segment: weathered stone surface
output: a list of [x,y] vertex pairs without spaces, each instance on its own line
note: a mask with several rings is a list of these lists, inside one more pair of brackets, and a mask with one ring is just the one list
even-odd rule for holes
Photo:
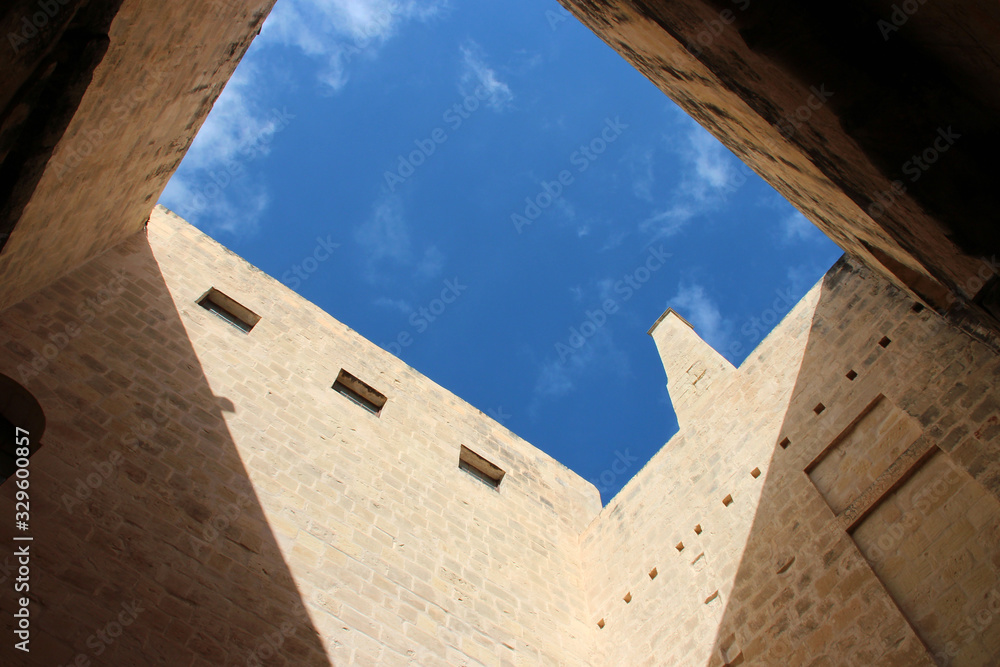
[[[0,27],[5,38],[0,54],[0,242],[7,240],[0,255],[0,312],[143,228],[152,208],[273,4],[273,0],[246,2],[202,2],[156,3],[143,0],[107,0],[65,3],[18,0],[0,9]],[[35,34],[24,26],[40,12],[42,27]],[[49,6],[50,17],[39,5]]]
[[[67,664],[77,656],[117,664],[443,664],[689,665],[758,664],[987,665],[1000,658],[994,619],[1000,620],[1000,482],[996,471],[997,355],[858,264],[844,258],[737,368],[729,364],[672,310],[652,328],[682,428],[602,511],[595,488],[498,424],[159,207],[148,228],[7,311],[0,327],[0,372],[17,379],[37,397],[49,420],[42,447],[32,458],[33,649],[26,664]],[[261,317],[248,335],[197,302],[212,286]],[[387,398],[377,416],[331,388],[342,368]],[[498,490],[458,467],[462,444],[505,471]],[[113,642],[94,639],[132,603],[143,609]],[[0,515],[13,516],[13,485],[0,486]],[[0,521],[0,541],[10,543],[13,525]],[[12,661],[10,643],[0,646],[0,660]],[[3,608],[13,607],[12,590],[5,588]]]
[[[893,3],[862,0],[833,3],[796,3],[779,0],[616,0],[609,2],[561,0],[563,4],[845,249],[974,331],[1000,328],[996,293],[983,287],[997,282],[1000,236],[992,176],[1000,146],[1000,133],[994,121],[1000,111],[1000,6],[994,3],[972,7],[961,1]],[[988,304],[973,303],[978,293]]]

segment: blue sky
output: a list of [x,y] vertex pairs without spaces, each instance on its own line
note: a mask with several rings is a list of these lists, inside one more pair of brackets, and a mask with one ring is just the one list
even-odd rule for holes
[[280,0],[224,92],[160,202],[347,324],[596,484],[606,503],[677,430],[658,354],[646,331],[669,305],[686,317],[709,343],[738,365],[775,323],[773,315],[785,313],[842,253],[836,246],[649,82],[552,0],[517,0],[499,5],[439,1],[337,0]]

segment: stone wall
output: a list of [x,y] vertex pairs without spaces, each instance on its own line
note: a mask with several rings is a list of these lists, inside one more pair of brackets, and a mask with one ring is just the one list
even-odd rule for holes
[[990,174],[1000,147],[1000,134],[992,120],[1000,110],[996,81],[1000,78],[1000,4],[970,5],[959,0],[901,3],[888,0],[851,0],[835,3],[793,3],[780,0],[560,0],[588,27],[782,194],[841,247],[1000,350],[1000,304],[996,259],[1000,246]]
[[[676,312],[668,311],[652,328],[682,429],[603,510],[592,485],[160,207],[142,232],[5,312],[0,328],[0,371],[31,390],[48,422],[31,462],[31,654],[14,656],[10,642],[0,646],[4,664],[106,664],[734,665],[994,665],[1000,657],[1000,410],[997,355],[853,260],[842,259],[737,369],[721,357]],[[369,410],[332,388],[343,369],[386,400]],[[247,333],[198,303],[213,288],[238,303],[219,301],[254,327]],[[463,446],[504,471],[499,486],[460,467]],[[0,485],[0,513],[12,517],[15,486]],[[6,555],[0,573],[10,584],[17,565]],[[14,526],[0,521],[0,540],[10,544]],[[14,608],[14,592],[5,585],[2,606]]]
[[[6,312],[0,331],[0,371],[23,383],[39,400],[49,420],[41,448],[31,459],[35,567],[31,664],[68,664],[78,654],[110,664],[311,664],[588,664],[595,630],[587,617],[578,536],[601,507],[595,487],[165,210],[156,208],[146,234],[139,234]],[[213,286],[261,317],[248,335],[196,303]],[[343,368],[388,397],[378,417],[330,388]],[[458,467],[462,444],[506,471],[497,490]],[[113,642],[92,638],[121,613],[125,604],[142,610]],[[12,517],[13,485],[0,487],[0,513]],[[10,544],[10,521],[2,522],[0,539]],[[3,588],[3,607],[13,608],[12,590]]]
[[593,625],[601,622],[599,664],[748,665],[993,665],[1000,659],[1000,469],[997,458],[1000,411],[995,388],[1000,372],[999,358],[854,261],[842,259],[736,370],[671,311],[651,331],[660,351],[681,429],[603,511],[582,537]]
[[143,228],[153,206],[269,12],[274,0],[157,2],[147,0],[39,1],[17,0],[0,10],[0,28],[4,37],[0,55],[0,279],[3,284],[0,312]]

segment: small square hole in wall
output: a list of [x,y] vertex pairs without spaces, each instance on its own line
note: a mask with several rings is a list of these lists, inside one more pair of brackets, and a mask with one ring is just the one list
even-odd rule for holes
[[787,449],[790,444],[790,441],[788,437],[784,438],[779,442],[779,446],[783,449]]
[[883,337],[879,342],[878,344],[883,348],[887,348],[891,342],[891,340],[887,337]]
[[727,507],[732,504],[733,500],[732,496],[731,494],[726,496],[723,500],[723,504]]
[[759,467],[755,467],[751,472],[751,476],[756,479],[757,478],[761,475],[761,471],[760,471]]
[[605,626],[605,621],[602,617],[597,623],[597,627],[598,625],[599,629],[603,629]]
[[506,472],[462,444],[460,452],[460,460],[459,467],[474,477],[495,489],[499,489],[499,486]]
[[623,600],[626,604],[630,603],[632,600],[632,596],[630,592],[629,592],[624,596]]
[[694,528],[695,533],[700,535],[702,532],[702,528],[700,524],[697,524]]
[[213,287],[200,298],[197,303],[234,327],[245,333],[249,333],[262,318],[234,300]]
[[848,380],[852,381],[858,377],[858,373],[852,369],[853,370],[849,370],[846,376]]
[[818,415],[822,413],[826,408],[825,407],[822,403],[820,403],[815,406],[813,410],[816,415]]
[[912,312],[917,313],[921,313],[925,308],[924,304],[917,302],[915,302],[912,307]]
[[657,568],[654,567],[648,574],[648,575],[651,580],[656,578],[657,574],[658,576]]
[[679,542],[675,547],[678,552],[682,552],[683,551],[685,547],[683,543],[684,542]]
[[379,415],[387,400],[386,396],[360,380],[342,368],[332,388],[336,391],[361,407],[375,415]]

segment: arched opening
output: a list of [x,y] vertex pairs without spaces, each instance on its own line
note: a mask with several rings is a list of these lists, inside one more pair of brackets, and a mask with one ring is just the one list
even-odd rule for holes
[[0,374],[0,484],[4,483],[16,471],[16,450],[18,438],[23,439],[27,434],[29,445],[29,457],[35,453],[41,445],[41,440],[45,426],[45,416],[39,403],[29,391],[8,376]]

